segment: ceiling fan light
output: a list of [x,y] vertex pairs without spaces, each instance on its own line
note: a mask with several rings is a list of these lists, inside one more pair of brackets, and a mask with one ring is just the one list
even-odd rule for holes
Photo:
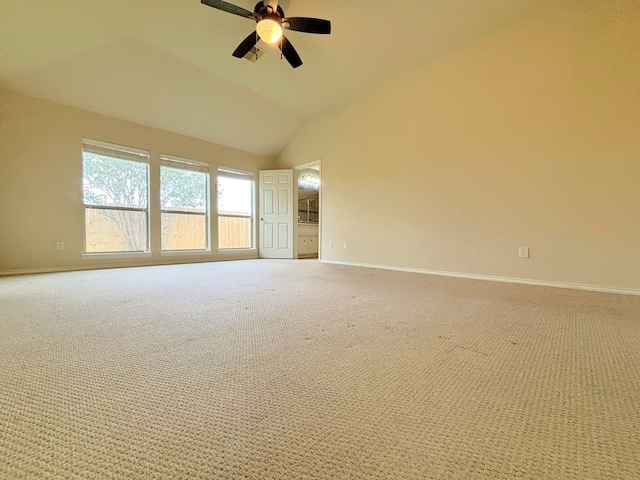
[[269,19],[264,19],[257,23],[257,32],[261,39],[267,43],[272,44],[278,41],[281,37],[283,33],[282,28],[279,23],[273,20]]

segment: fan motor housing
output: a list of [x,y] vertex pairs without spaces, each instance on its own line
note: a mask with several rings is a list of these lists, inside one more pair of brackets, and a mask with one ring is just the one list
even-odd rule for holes
[[270,6],[265,5],[263,1],[261,1],[256,4],[254,8],[254,12],[256,16],[256,22],[265,19],[271,19],[279,23],[285,15],[283,9],[278,5],[275,13]]

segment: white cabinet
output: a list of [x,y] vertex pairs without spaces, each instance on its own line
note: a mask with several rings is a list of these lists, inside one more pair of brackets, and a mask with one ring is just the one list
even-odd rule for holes
[[318,237],[308,236],[298,236],[298,255],[318,255]]
[[318,256],[318,224],[298,224],[298,256]]
[[318,238],[316,237],[308,237],[307,246],[307,252],[310,254],[318,254]]
[[298,239],[298,255],[305,255],[309,253],[308,250],[308,238],[310,238],[311,237],[303,236],[299,236]]

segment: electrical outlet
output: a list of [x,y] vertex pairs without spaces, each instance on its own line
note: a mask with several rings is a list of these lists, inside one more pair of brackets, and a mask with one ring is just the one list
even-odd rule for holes
[[529,247],[519,247],[519,257],[522,258],[529,258]]
[[331,241],[328,243],[329,249],[333,249],[333,242]]
[[348,246],[347,242],[344,242],[343,244],[343,248],[346,249],[348,248]]
[[56,242],[56,250],[61,251],[63,251],[65,249],[65,245],[64,242]]

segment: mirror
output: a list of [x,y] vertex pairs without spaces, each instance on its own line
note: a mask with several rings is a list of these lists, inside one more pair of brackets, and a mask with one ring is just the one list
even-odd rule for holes
[[319,221],[318,198],[308,198],[304,199],[298,199],[298,219],[299,223],[318,223]]
[[309,168],[298,171],[298,223],[310,223],[315,224],[319,223],[319,188],[320,180],[318,171],[312,168]]

